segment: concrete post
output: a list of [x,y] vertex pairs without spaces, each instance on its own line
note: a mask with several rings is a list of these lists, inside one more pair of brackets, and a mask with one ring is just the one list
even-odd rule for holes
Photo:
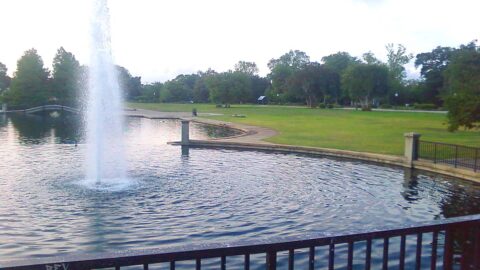
[[183,120],[181,121],[182,125],[182,130],[181,145],[189,145],[189,120]]
[[7,105],[8,104],[4,103],[2,105],[2,112],[6,112],[7,110]]
[[418,158],[419,142],[420,134],[412,132],[413,133],[408,133],[404,134],[405,140],[405,154],[406,162],[409,167],[413,167],[413,161],[417,160]]

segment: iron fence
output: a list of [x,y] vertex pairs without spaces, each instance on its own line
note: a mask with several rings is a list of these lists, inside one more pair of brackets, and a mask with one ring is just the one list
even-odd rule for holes
[[[181,248],[170,248],[85,255],[73,255],[51,258],[18,261],[0,264],[0,270],[33,270],[37,269],[48,270],[102,269],[133,269],[128,266],[138,266],[134,269],[180,269],[180,262],[189,261],[194,269],[204,269],[205,262],[213,258],[218,262],[212,269],[227,269],[227,263],[233,257],[240,258],[241,263],[228,269],[252,269],[253,256],[260,254],[264,257],[261,267],[255,268],[271,270],[279,268],[286,269],[318,269],[322,261],[327,269],[387,269],[392,266],[398,269],[480,269],[480,214],[409,225],[399,228],[384,228],[363,232],[359,230],[343,234],[313,234],[296,237],[284,237],[261,241],[197,245],[192,245]],[[302,250],[306,253],[306,265],[299,267],[297,263],[298,255]],[[345,246],[345,256],[337,256],[341,245]],[[319,257],[316,251],[321,248],[326,249],[325,256]],[[394,257],[391,250],[395,250],[399,253]],[[363,246],[361,253],[356,249]],[[372,245],[373,241],[381,245]],[[406,262],[407,256],[411,262]]]
[[470,147],[452,144],[448,144],[435,142],[425,141],[419,141],[419,158],[429,160],[435,163],[445,164],[450,165],[456,167],[454,168],[460,167],[468,169],[472,169],[476,173],[480,168],[480,148]]

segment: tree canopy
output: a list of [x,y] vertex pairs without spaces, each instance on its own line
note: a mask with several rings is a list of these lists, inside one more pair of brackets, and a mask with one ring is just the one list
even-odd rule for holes
[[10,85],[11,78],[7,75],[7,70],[8,72],[6,65],[0,62],[0,94],[3,90],[4,92]]
[[78,106],[78,96],[80,92],[81,82],[81,69],[80,64],[72,53],[67,51],[62,47],[58,49],[53,61],[52,93],[57,99],[60,104],[71,106]]
[[338,74],[341,75],[349,66],[361,62],[357,58],[352,56],[347,52],[337,52],[337,53],[326,56],[322,58],[322,61],[325,65],[327,67]]
[[380,97],[388,92],[388,70],[384,65],[372,64],[357,64],[349,67],[342,77],[342,83],[352,99],[358,101],[364,107],[369,107],[371,99]]
[[310,62],[310,58],[305,52],[297,50],[290,50],[290,51],[286,53],[277,59],[271,59],[268,64],[269,70],[273,70],[279,65],[287,66],[292,68],[293,69],[298,69],[302,67],[304,65]]
[[45,67],[42,59],[34,48],[26,51],[22,57],[17,61],[17,69],[11,82],[10,90],[5,93],[4,98],[9,104],[10,106],[17,107],[29,107],[41,105],[47,103],[52,94],[49,90],[49,72]]
[[455,53],[445,72],[446,103],[448,110],[449,130],[453,131],[463,126],[468,129],[480,127],[480,49],[463,49]]
[[404,66],[410,62],[414,58],[413,54],[408,54],[405,47],[401,44],[398,44],[396,49],[394,43],[390,43],[386,45],[387,55],[387,65],[394,80],[402,81],[406,77],[405,68]]
[[340,83],[338,74],[325,66],[316,62],[312,62],[305,65],[301,68],[295,71],[289,78],[289,87],[297,91],[296,95],[300,98],[304,99],[308,107],[316,107],[318,100],[322,99],[325,104],[330,97],[338,95],[339,87]]
[[239,72],[247,74],[252,76],[257,75],[259,71],[257,66],[256,63],[252,62],[240,61],[236,64],[235,65],[234,70],[237,72]]
[[[479,77],[478,61],[479,48],[474,41],[456,48],[450,47],[436,47],[432,51],[416,54],[415,66],[420,68],[421,79],[408,79],[405,67],[413,57],[402,44],[386,44],[386,62],[383,62],[369,51],[358,58],[342,51],[321,58],[321,63],[311,61],[307,53],[299,50],[291,50],[268,62],[269,74],[264,77],[259,75],[259,69],[255,62],[238,61],[230,71],[218,72],[211,69],[191,74],[180,74],[175,78],[167,81],[142,84],[141,77],[132,75],[125,67],[116,66],[120,87],[128,101],[161,102],[211,102],[228,104],[235,103],[255,103],[259,96],[268,95],[268,102],[303,104],[314,108],[321,102],[326,105],[336,103],[368,107],[372,105],[397,105],[409,103],[429,103],[416,105],[430,105],[435,108],[444,105],[449,109],[449,122],[451,131],[460,127],[471,128],[478,127],[479,108],[478,93]],[[60,47],[53,60],[52,74],[44,66],[42,59],[35,49],[27,50],[17,63],[17,68],[12,79],[7,74],[7,67],[0,62],[0,94],[1,102],[7,102],[10,107],[25,108],[52,102],[75,106],[81,102],[79,93],[85,88],[86,76],[88,67],[80,65],[73,54]]]
[[362,56],[363,61],[367,64],[372,65],[379,65],[383,63],[375,56],[373,52],[369,51],[365,53]]
[[141,77],[136,77],[132,76],[128,70],[124,67],[116,65],[116,69],[119,86],[122,92],[124,97],[128,100],[133,100],[138,97],[142,95],[141,90],[142,86],[141,81]]

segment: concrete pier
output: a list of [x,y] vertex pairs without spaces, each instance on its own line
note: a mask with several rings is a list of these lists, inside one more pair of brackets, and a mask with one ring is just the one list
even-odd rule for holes
[[188,145],[190,144],[189,133],[189,125],[190,121],[188,120],[181,120],[182,126],[182,130],[181,145]]
[[413,133],[408,133],[404,134],[405,142],[405,148],[404,153],[406,161],[406,165],[410,167],[413,167],[413,162],[417,160],[418,160],[419,142],[420,134],[412,132]]

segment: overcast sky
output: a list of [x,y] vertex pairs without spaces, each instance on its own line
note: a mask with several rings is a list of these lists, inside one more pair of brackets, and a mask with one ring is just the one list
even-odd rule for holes
[[[238,60],[253,61],[259,66],[261,75],[268,74],[267,61],[277,58],[289,50],[294,49],[305,51],[313,61],[320,61],[321,57],[340,51],[346,51],[357,57],[370,49],[378,57],[385,60],[385,43],[400,43],[405,45],[408,51],[414,54],[431,50],[437,46],[458,46],[480,38],[479,0],[273,0],[110,0],[113,52],[116,63],[125,67],[135,76],[141,76],[143,82],[164,81],[172,78],[181,73],[190,73],[211,68],[217,71],[225,71],[232,68]],[[11,74],[15,71],[18,58],[29,48],[36,48],[49,69],[56,50],[61,46],[74,53],[82,64],[88,64],[88,35],[91,3],[87,0],[0,0],[1,16],[0,62],[6,64]],[[415,72],[412,65],[409,72]]]

